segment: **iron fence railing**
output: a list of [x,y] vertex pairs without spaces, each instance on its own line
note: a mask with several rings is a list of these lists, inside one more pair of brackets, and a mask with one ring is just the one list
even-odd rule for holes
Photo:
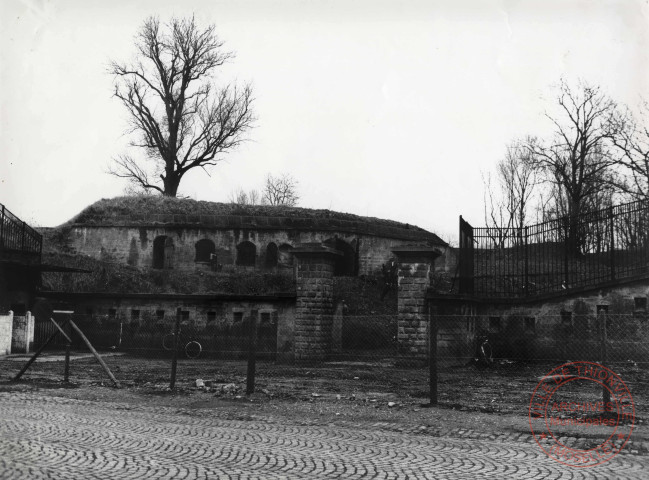
[[459,251],[460,273],[460,293],[486,297],[530,297],[584,287],[594,287],[608,282],[641,276],[649,273],[649,201],[636,201],[599,210],[582,215],[568,216],[521,228],[472,227],[461,218],[460,229],[461,242]]
[[6,251],[12,251],[29,254],[40,255],[42,248],[42,236],[35,230],[10,212],[4,205],[0,204],[0,248]]

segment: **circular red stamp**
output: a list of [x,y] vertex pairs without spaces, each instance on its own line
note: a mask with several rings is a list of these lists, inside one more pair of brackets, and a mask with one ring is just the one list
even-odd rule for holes
[[582,468],[595,466],[609,461],[622,450],[630,438],[635,423],[635,406],[629,389],[619,376],[611,370],[597,363],[583,361],[567,363],[556,368],[543,377],[534,390],[529,407],[529,422],[531,431],[535,440],[542,450],[552,459],[565,465]]

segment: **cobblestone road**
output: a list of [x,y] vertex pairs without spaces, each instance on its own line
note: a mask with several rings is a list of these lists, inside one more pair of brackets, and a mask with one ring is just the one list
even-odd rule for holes
[[527,435],[492,438],[478,434],[471,438],[391,431],[378,424],[318,425],[293,424],[268,418],[242,415],[234,419],[225,409],[196,411],[171,408],[84,401],[14,392],[0,394],[0,479],[109,479],[270,478],[493,478],[645,478],[649,463],[648,456],[620,455],[607,464],[586,470],[564,467],[546,457]]

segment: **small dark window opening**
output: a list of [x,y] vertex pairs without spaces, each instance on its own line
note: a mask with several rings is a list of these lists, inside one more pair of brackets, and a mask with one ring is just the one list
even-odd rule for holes
[[215,246],[214,242],[208,239],[200,239],[195,245],[196,254],[195,257],[195,262],[210,262],[212,259],[212,257],[215,253]]
[[598,314],[604,314],[608,313],[609,307],[609,305],[597,305],[596,310]]
[[182,321],[188,321],[190,317],[190,312],[188,311],[181,311],[181,317]]
[[210,311],[212,312],[207,312],[207,322],[215,322],[216,320],[216,312]]
[[242,322],[243,318],[243,312],[233,312],[233,320],[235,323]]
[[256,262],[256,247],[253,243],[248,241],[244,241],[237,245],[237,254],[236,265],[243,266],[255,266]]
[[634,310],[639,313],[642,312],[647,312],[647,298],[645,297],[635,297],[634,300]]
[[525,325],[525,331],[530,332],[535,332],[536,326],[535,318],[533,317],[527,317],[524,319]]
[[156,317],[158,321],[160,321],[164,320],[165,316],[165,310],[156,310]]
[[501,327],[501,318],[499,317],[489,317],[489,327],[491,331],[500,331]]
[[115,318],[117,313],[116,309],[112,309],[112,308],[108,310],[108,317],[111,318]]
[[131,319],[134,320],[138,320],[140,317],[140,310],[134,309],[132,310],[131,311]]
[[263,324],[267,323],[271,323],[271,313],[269,312],[262,312],[260,315],[260,323]]
[[268,244],[266,251],[265,264],[266,268],[273,268],[277,266],[278,262],[278,246],[272,242]]

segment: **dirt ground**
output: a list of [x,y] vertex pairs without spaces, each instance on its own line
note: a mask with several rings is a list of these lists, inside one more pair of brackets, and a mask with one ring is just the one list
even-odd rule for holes
[[[122,389],[116,389],[94,358],[87,353],[73,353],[68,384],[63,382],[63,363],[61,354],[48,354],[34,364],[19,382],[10,381],[26,362],[25,355],[0,358],[0,391],[37,391],[43,395],[75,398],[85,400],[143,405],[159,405],[179,408],[195,415],[209,415],[212,409],[225,409],[235,418],[250,416],[260,418],[265,416],[284,417],[308,423],[357,421],[382,422],[396,429],[438,428],[444,430],[529,433],[528,410],[531,395],[540,378],[557,365],[504,362],[487,369],[479,369],[473,365],[439,368],[439,405],[428,409],[428,368],[399,368],[371,362],[334,362],[313,366],[278,365],[268,362],[257,362],[255,394],[245,395],[247,364],[243,361],[202,360],[180,360],[178,366],[175,391],[169,389],[170,359],[147,359],[118,354],[105,356],[105,361],[122,384]],[[628,386],[633,396],[636,410],[634,441],[647,442],[649,438],[645,423],[649,404],[649,371],[631,363],[612,366]],[[196,379],[202,379],[205,386],[196,387]]]

